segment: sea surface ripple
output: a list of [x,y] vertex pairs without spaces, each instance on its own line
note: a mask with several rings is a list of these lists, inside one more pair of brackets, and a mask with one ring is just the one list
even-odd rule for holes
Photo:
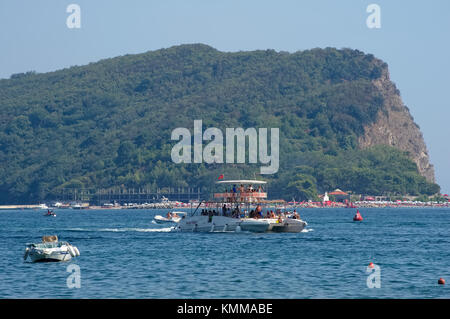
[[[450,291],[447,285],[438,285],[437,280],[442,277],[450,281],[450,209],[429,208],[360,209],[365,221],[359,223],[353,222],[354,209],[299,209],[302,218],[309,223],[305,232],[292,234],[288,233],[188,233],[172,232],[169,227],[151,223],[155,214],[164,214],[169,210],[55,210],[57,217],[45,217],[42,210],[0,211],[0,298],[450,298]],[[79,248],[81,256],[63,263],[33,263],[22,260],[26,243],[40,242],[41,236],[57,234],[62,241],[68,241]],[[366,270],[370,261],[381,267],[381,288],[368,288]],[[66,267],[71,264],[79,265],[81,273],[81,288],[68,288],[66,283],[69,274]]]

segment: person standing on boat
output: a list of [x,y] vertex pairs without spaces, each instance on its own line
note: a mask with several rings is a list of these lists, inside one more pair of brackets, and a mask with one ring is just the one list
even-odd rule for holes
[[212,220],[213,213],[211,209],[209,209],[208,212],[209,222],[213,221]]
[[256,218],[263,218],[262,209],[260,205],[257,205],[255,212]]

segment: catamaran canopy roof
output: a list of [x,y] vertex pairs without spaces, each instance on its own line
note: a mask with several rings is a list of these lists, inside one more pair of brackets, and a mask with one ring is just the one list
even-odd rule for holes
[[264,184],[268,183],[266,181],[254,180],[223,180],[215,182],[218,184]]

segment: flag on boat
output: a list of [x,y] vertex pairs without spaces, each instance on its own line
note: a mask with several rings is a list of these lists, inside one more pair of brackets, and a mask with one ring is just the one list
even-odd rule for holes
[[218,178],[218,180],[222,180],[224,177],[224,176],[222,173]]

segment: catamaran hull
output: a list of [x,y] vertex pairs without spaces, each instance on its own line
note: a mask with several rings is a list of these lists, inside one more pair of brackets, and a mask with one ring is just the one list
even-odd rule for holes
[[223,232],[236,231],[236,227],[240,224],[241,220],[237,218],[234,218],[222,216],[194,216],[183,218],[179,223],[177,230],[185,232]]
[[220,216],[193,216],[191,217],[183,218],[179,223],[177,230],[185,232],[224,232],[237,231],[260,232],[278,232],[299,233],[305,228],[307,224],[305,221],[296,219],[284,219],[282,223],[280,223],[275,219],[253,219],[247,218],[243,219]]
[[243,219],[240,225],[242,231],[259,232],[265,232],[269,230],[270,224],[269,222],[265,220],[251,219]]

